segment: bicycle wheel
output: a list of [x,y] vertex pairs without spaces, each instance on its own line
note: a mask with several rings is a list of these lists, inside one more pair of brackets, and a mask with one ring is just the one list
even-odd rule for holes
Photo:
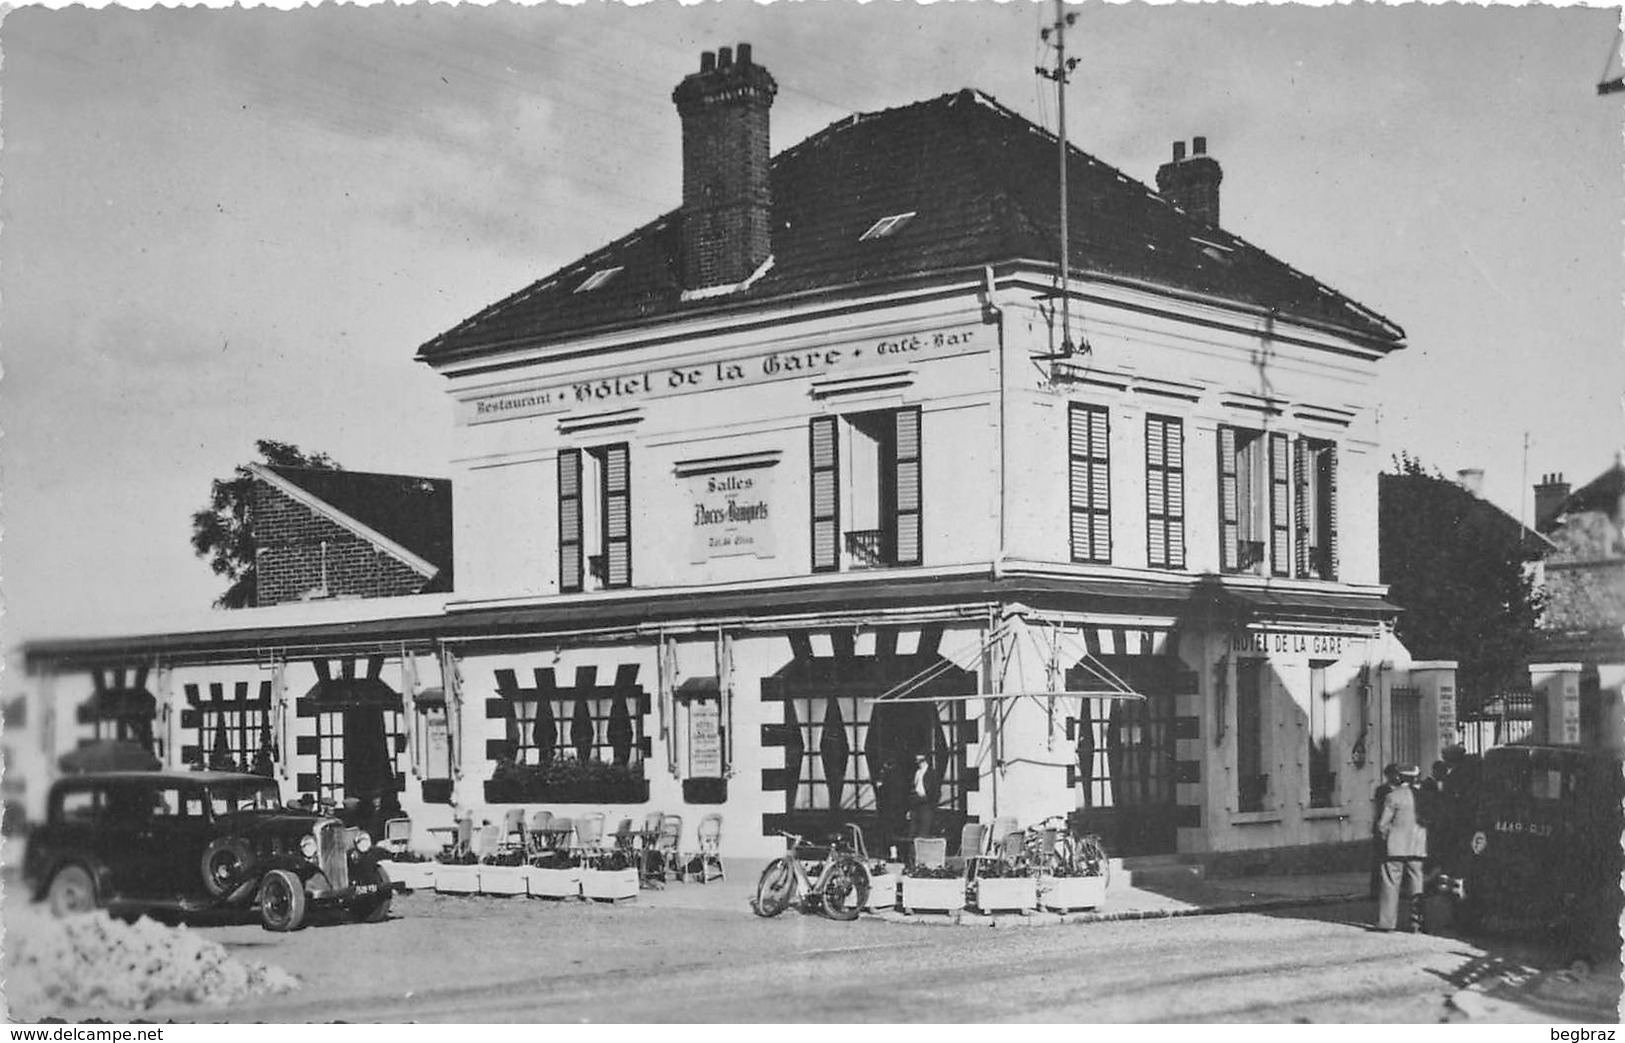
[[772,917],[783,912],[792,903],[796,883],[794,873],[786,858],[780,857],[768,862],[759,879],[753,909],[757,916]]
[[833,865],[820,884],[819,896],[824,914],[833,920],[844,921],[854,921],[867,903],[870,888],[867,871],[859,862],[844,858]]

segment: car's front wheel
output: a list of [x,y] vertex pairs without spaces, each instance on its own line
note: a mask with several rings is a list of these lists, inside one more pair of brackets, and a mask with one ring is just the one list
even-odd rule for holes
[[267,873],[260,883],[259,894],[259,910],[263,926],[268,930],[276,932],[295,931],[305,923],[307,910],[306,897],[302,883],[295,874],[286,870],[274,869]]
[[380,892],[357,901],[352,907],[353,914],[358,921],[369,923],[377,923],[387,920],[393,896],[392,881],[383,864],[375,864],[375,870],[372,882],[378,886]]
[[47,890],[46,900],[52,913],[59,917],[91,912],[98,908],[100,903],[96,891],[94,880],[88,870],[78,865],[68,865],[58,870],[54,875]]

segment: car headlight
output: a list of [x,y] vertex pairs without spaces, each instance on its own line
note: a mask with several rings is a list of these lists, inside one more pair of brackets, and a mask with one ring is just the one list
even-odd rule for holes
[[369,851],[373,843],[372,839],[366,831],[360,831],[355,838],[354,846],[357,851],[364,854]]
[[302,856],[308,859],[315,859],[318,848],[316,838],[312,835],[307,835],[300,838],[299,848]]

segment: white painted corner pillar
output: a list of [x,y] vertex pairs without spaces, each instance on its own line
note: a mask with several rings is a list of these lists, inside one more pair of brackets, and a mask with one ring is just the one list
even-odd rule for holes
[[1426,776],[1432,763],[1440,758],[1442,750],[1458,741],[1456,683],[1457,661],[1413,661],[1409,667],[1409,684],[1418,691],[1422,724],[1419,767]]
[[1581,663],[1533,663],[1529,667],[1530,684],[1534,695],[1534,718],[1531,739],[1538,743],[1578,745],[1580,741],[1580,683]]

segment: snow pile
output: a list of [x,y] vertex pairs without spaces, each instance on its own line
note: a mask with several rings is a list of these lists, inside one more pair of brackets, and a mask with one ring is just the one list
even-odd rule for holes
[[224,1005],[256,996],[286,992],[298,987],[298,980],[283,969],[233,958],[224,947],[184,928],[168,927],[143,917],[131,925],[100,912],[57,919],[35,906],[8,922],[5,939],[5,989],[13,1015],[61,1013],[67,1007],[114,1007],[126,1010],[146,1010],[164,1001]]

